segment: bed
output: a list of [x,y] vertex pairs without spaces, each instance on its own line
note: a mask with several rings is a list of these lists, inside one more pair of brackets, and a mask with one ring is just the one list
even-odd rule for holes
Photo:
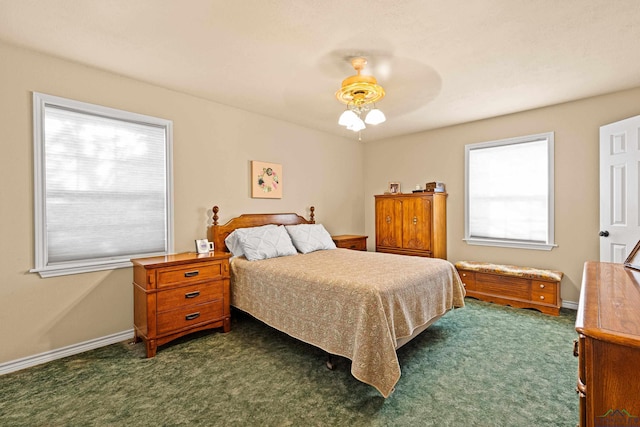
[[[374,387],[386,398],[392,393],[401,373],[396,350],[436,321],[451,309],[464,306],[464,287],[454,266],[446,260],[334,248],[249,261],[249,254],[231,258],[231,305],[267,324],[295,338],[320,348],[330,354],[346,357],[352,361],[351,372],[355,378]],[[292,226],[315,224],[314,208],[310,207],[310,221],[297,214],[245,214],[230,220],[222,226],[218,222],[219,207],[213,206],[213,222],[209,228],[208,239],[214,242],[215,250],[229,252],[227,237],[236,230],[240,232],[253,231],[268,225],[281,225],[289,227],[275,227],[278,231],[300,229]]]

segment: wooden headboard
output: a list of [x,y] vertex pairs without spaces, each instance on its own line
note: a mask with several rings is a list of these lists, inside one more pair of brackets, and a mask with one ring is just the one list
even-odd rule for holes
[[215,251],[230,252],[225,244],[226,237],[237,228],[253,227],[271,224],[282,225],[311,224],[315,224],[314,213],[315,209],[312,205],[310,208],[310,220],[306,220],[303,216],[293,213],[250,214],[243,214],[237,217],[233,218],[223,225],[218,224],[218,218],[219,206],[213,206],[213,223],[208,230],[208,240],[214,243]]

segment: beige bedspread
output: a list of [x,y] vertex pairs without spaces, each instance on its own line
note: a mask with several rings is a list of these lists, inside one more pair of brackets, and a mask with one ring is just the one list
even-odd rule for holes
[[455,268],[446,260],[336,249],[256,261],[247,261],[244,257],[234,258],[231,263],[231,304],[273,327],[305,342],[321,348],[329,353],[346,357],[352,360],[351,373],[359,380],[373,386],[386,398],[390,395],[399,379],[401,373],[396,351],[396,339],[410,336],[413,331],[451,308],[464,306],[464,288]]

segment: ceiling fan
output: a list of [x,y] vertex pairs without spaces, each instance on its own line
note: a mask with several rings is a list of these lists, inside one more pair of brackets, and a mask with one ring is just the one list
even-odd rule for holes
[[359,132],[366,128],[366,124],[375,125],[382,123],[386,121],[386,117],[382,111],[376,107],[375,103],[383,99],[385,95],[385,90],[377,82],[376,78],[370,75],[364,75],[361,73],[367,62],[366,58],[362,57],[351,58],[351,64],[356,71],[356,74],[346,78],[342,82],[341,88],[335,94],[337,100],[347,105],[346,109],[340,116],[338,123],[346,128],[355,132]]

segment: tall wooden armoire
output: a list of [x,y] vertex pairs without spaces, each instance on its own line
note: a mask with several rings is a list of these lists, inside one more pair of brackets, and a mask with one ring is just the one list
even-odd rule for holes
[[376,251],[381,252],[439,258],[446,259],[447,255],[446,244],[446,193],[420,192],[420,193],[375,195],[376,234]]

